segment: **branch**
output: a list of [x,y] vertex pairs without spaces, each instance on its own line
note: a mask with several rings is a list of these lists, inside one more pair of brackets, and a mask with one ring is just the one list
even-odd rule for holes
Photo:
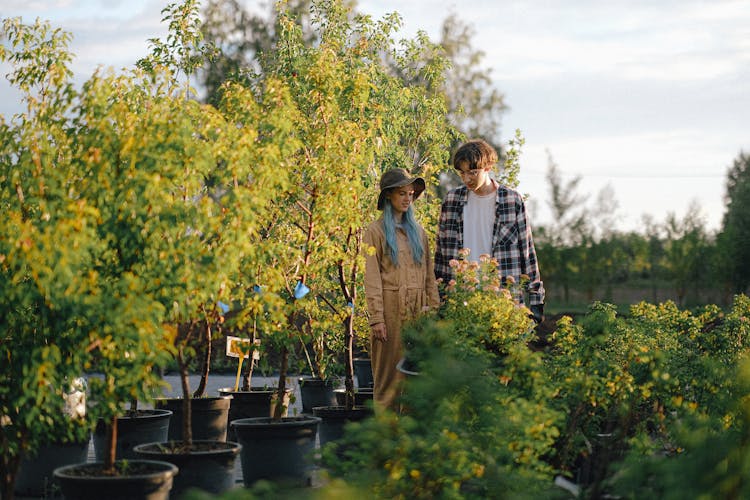
[[308,217],[311,217],[311,208],[309,208],[302,204],[298,199],[295,203]]
[[342,292],[347,302],[351,302],[351,296],[348,288],[346,284],[346,279],[344,269],[343,259],[337,263],[337,265],[339,284]]
[[338,315],[339,313],[337,309],[328,299],[328,298],[323,295],[316,295],[321,299],[330,307],[334,314]]

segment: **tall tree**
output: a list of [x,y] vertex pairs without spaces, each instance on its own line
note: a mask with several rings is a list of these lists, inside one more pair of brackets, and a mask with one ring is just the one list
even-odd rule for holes
[[257,16],[249,14],[236,0],[209,0],[203,10],[203,24],[201,28],[205,39],[215,44],[220,49],[220,55],[207,63],[200,73],[199,79],[206,92],[206,101],[215,106],[219,104],[221,98],[219,90],[222,84],[231,78],[236,79],[245,72],[245,68],[252,67],[252,57],[266,45],[265,40],[269,39],[268,27],[263,20]]
[[[444,96],[448,104],[447,123],[459,131],[451,141],[455,144],[463,136],[484,138],[502,152],[500,136],[501,116],[507,109],[502,93],[494,86],[490,68],[481,66],[486,53],[472,46],[475,30],[451,13],[443,23],[439,42],[431,42],[424,32],[418,33],[414,40],[404,42],[407,47],[401,60],[396,61],[386,52],[380,54],[392,72],[408,86],[422,85],[432,95]],[[262,74],[262,60],[265,54],[271,53],[273,44],[278,38],[278,21],[276,8],[264,14],[247,12],[238,0],[209,0],[203,12],[204,21],[203,30],[205,40],[219,48],[221,54],[201,70],[199,80],[206,90],[206,100],[210,103],[218,103],[221,84],[228,79],[242,80]],[[305,44],[310,45],[318,42],[316,31],[312,28],[313,2],[309,0],[287,0],[285,8],[300,27]],[[341,1],[352,19],[366,13],[356,13],[356,0]],[[387,17],[399,27],[401,21],[396,14]],[[420,56],[405,66],[404,59],[411,58],[415,53]],[[440,75],[428,75],[424,69],[430,67]],[[440,60],[447,60],[449,64],[435,64]]]
[[661,225],[654,221],[653,215],[644,215],[642,218],[642,225],[644,228],[644,235],[648,242],[648,249],[647,254],[648,256],[646,268],[651,287],[651,299],[653,303],[658,303],[658,280],[662,272],[662,265],[664,253],[664,238],[662,237],[663,229]]
[[552,217],[555,223],[550,236],[554,239],[553,244],[570,246],[580,244],[590,231],[587,221],[588,213],[586,206],[587,196],[579,193],[578,189],[581,177],[577,176],[564,183],[559,167],[548,151],[548,166],[546,176],[549,187],[550,196],[547,203],[552,212]]
[[727,208],[723,218],[720,240],[722,243],[721,247],[726,254],[724,259],[726,275],[735,293],[743,293],[750,283],[750,219],[748,215],[750,211],[750,155],[741,151],[734,161],[727,174],[726,194],[725,199]]
[[610,239],[615,235],[616,231],[617,223],[621,218],[617,212],[620,203],[616,200],[614,189],[611,184],[607,183],[597,194],[595,199],[595,203],[590,212],[593,226],[594,225],[596,234],[603,239]]
[[708,240],[705,228],[705,224],[700,213],[700,206],[694,201],[681,221],[673,212],[669,214],[664,225],[666,235],[665,248],[666,252],[665,267],[675,289],[679,306],[683,306],[685,298],[690,287],[702,282],[708,278],[707,256]]
[[[208,0],[203,10],[203,23],[202,28],[204,39],[219,49],[218,56],[209,61],[199,74],[199,81],[204,87],[206,92],[205,101],[215,105],[220,101],[221,85],[228,80],[245,82],[262,72],[260,62],[265,55],[272,52],[274,43],[278,40],[278,11],[275,2],[271,2],[270,9],[265,12],[248,12],[238,0]],[[303,39],[309,46],[318,40],[318,33],[312,25],[312,0],[287,0],[284,6],[285,13],[300,27]],[[342,4],[349,8],[357,3],[353,0],[347,0]]]
[[503,94],[496,88],[492,79],[491,68],[483,67],[484,52],[473,47],[473,38],[476,33],[472,26],[464,22],[454,14],[450,14],[444,21],[442,26],[440,44],[445,53],[445,57],[451,62],[451,66],[447,71],[442,89],[448,101],[448,121],[467,137],[481,137],[501,151],[501,118],[507,108]]

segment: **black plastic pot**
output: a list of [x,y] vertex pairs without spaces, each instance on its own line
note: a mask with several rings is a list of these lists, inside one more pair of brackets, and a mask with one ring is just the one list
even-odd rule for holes
[[137,473],[112,476],[97,474],[102,466],[101,462],[71,465],[66,466],[55,469],[54,476],[60,485],[63,496],[67,500],[168,500],[174,477],[178,471],[177,467],[167,462],[144,460],[128,460],[127,466],[132,470],[137,469]]
[[345,406],[331,406],[327,407],[314,407],[313,412],[314,416],[319,417],[321,421],[318,427],[318,438],[320,447],[331,441],[335,441],[341,438],[344,433],[344,428],[348,423],[362,421],[373,414],[372,408],[357,406],[348,410]]
[[179,473],[175,476],[171,492],[172,497],[177,498],[184,492],[190,488],[197,488],[212,494],[219,494],[233,488],[235,484],[234,475],[235,464],[242,447],[239,443],[211,440],[194,440],[191,449],[180,448],[181,442],[171,441],[167,443],[149,443],[136,446],[134,451],[141,458],[172,463],[179,469]]
[[[172,411],[166,410],[154,409],[152,410],[139,410],[137,416],[123,416],[117,418],[117,435],[116,456],[117,460],[137,458],[132,448],[139,444],[155,442],[163,442],[168,440],[169,422],[172,415]],[[105,423],[100,420],[97,424],[93,435],[95,456],[97,461],[104,461],[107,436]]]
[[242,446],[241,460],[244,484],[247,488],[260,479],[266,479],[304,486],[311,484],[311,456],[315,446],[317,430],[321,419],[317,417],[304,415],[297,417],[286,417],[276,421],[269,417],[246,418],[232,421],[229,426],[235,430],[239,442]]
[[54,497],[54,489],[59,485],[52,475],[55,469],[63,466],[87,462],[89,441],[79,443],[52,443],[41,446],[33,456],[25,457],[22,461],[16,477],[14,490],[17,495],[29,497]]
[[[231,396],[217,396],[213,397],[191,398],[191,412],[193,440],[226,441],[227,436],[228,419],[231,401]],[[169,425],[168,436],[168,441],[177,441],[182,439],[183,411],[183,398],[165,398],[155,400],[155,408],[168,410],[173,412]]]
[[[273,416],[273,412],[275,408],[277,389],[273,388],[257,387],[251,387],[251,391],[235,391],[230,388],[223,388],[219,389],[219,394],[223,396],[232,396],[228,416],[229,425],[227,435],[228,441],[238,441],[231,425],[232,421],[243,418],[266,417]],[[292,388],[287,388],[285,394],[284,403],[285,409],[282,416],[287,416],[292,392]]]
[[357,384],[360,389],[369,388],[373,388],[373,376],[371,362],[371,358],[354,358],[353,363],[354,373],[357,379]]
[[[368,388],[364,389],[360,388],[355,388],[354,395],[355,402],[354,403],[355,406],[366,406],[368,402],[373,400],[373,388]],[[336,397],[337,406],[346,406],[346,390],[343,388],[334,389],[334,393]]]
[[417,370],[416,364],[407,358],[403,358],[398,362],[396,367],[398,371],[402,373],[408,377],[417,376],[420,374]]
[[340,380],[328,379],[324,380],[317,377],[303,376],[298,379],[300,391],[302,407],[302,412],[306,414],[312,414],[312,408],[319,406],[329,406],[336,405],[336,398],[333,390],[340,384]]

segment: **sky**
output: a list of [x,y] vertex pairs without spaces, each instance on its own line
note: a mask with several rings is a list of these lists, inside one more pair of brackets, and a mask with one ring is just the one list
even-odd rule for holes
[[[490,69],[494,84],[504,96],[509,109],[503,116],[500,137],[506,143],[519,128],[526,141],[521,154],[520,192],[527,194],[533,226],[553,223],[548,205],[549,189],[545,176],[550,159],[556,163],[565,182],[580,176],[578,192],[589,196],[587,204],[592,210],[598,194],[604,192],[617,206],[616,229],[642,231],[644,214],[661,223],[671,213],[683,219],[692,203],[697,205],[708,230],[719,230],[725,207],[724,199],[727,170],[741,151],[750,151],[750,0],[461,0],[358,0],[358,10],[377,19],[396,10],[404,21],[399,37],[411,38],[420,30],[439,41],[441,24],[451,15],[474,27],[473,47],[484,52],[483,67]],[[126,68],[148,53],[148,39],[166,35],[160,12],[168,0],[1,0],[0,18],[20,16],[29,24],[39,17],[72,33],[73,69],[77,83],[85,81],[98,66]],[[3,77],[0,81],[0,112],[7,117],[22,110],[18,96]],[[248,10],[266,12],[269,4],[258,0],[239,0]],[[0,73],[5,76],[8,67],[0,65]]]

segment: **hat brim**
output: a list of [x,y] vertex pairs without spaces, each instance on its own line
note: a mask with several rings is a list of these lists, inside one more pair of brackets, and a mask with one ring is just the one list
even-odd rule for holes
[[413,200],[416,200],[426,188],[426,184],[423,178],[419,177],[414,177],[416,178],[407,179],[387,186],[382,189],[379,195],[377,206],[377,210],[383,210],[386,192],[391,189],[406,186],[413,184],[414,186],[414,195]]

